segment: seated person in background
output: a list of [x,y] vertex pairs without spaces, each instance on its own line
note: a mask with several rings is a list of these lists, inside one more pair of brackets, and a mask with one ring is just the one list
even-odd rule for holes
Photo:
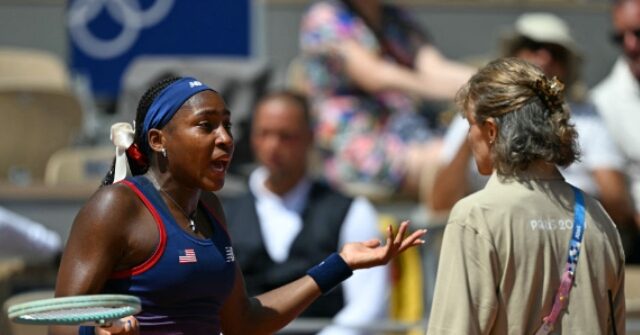
[[394,5],[375,0],[327,0],[314,3],[303,18],[301,29],[301,64],[305,68],[314,116],[317,144],[322,148],[326,174],[332,184],[345,189],[355,185],[365,187],[355,189],[360,191],[373,189],[374,194],[391,194],[395,192],[417,198],[427,199],[428,184],[434,171],[440,141],[432,116],[424,112],[424,99],[439,100],[451,100],[457,90],[473,74],[473,69],[444,57],[429,41],[425,33],[407,13]]
[[[222,201],[229,223],[228,230],[234,241],[235,254],[241,265],[248,293],[252,295],[273,289],[302,276],[310,266],[319,262],[349,240],[379,238],[376,210],[365,198],[348,198],[309,176],[307,159],[313,144],[313,137],[308,106],[304,97],[288,91],[282,91],[268,94],[259,101],[252,120],[251,142],[254,153],[260,166],[250,175],[248,193]],[[387,309],[388,287],[389,280],[387,267],[377,267],[358,272],[330,293],[314,302],[301,316],[319,318],[332,318],[336,324],[351,325],[366,325],[385,316]],[[360,334],[354,330],[332,326],[324,329],[320,334]]]
[[[579,136],[578,140],[582,155],[581,161],[575,163],[561,171],[568,182],[579,187],[589,194],[599,199],[621,232],[627,254],[632,246],[631,240],[624,237],[636,235],[635,213],[623,170],[624,162],[611,137],[600,118],[595,106],[584,100],[578,80],[579,76],[580,57],[566,23],[554,15],[546,13],[531,13],[520,16],[513,27],[514,32],[505,40],[503,54],[520,58],[540,67],[547,76],[556,77],[566,85],[567,98],[571,113],[571,119],[575,124]],[[466,140],[469,125],[461,116],[454,120],[445,136],[441,159],[441,166],[436,175],[433,193],[438,195],[430,198],[430,208],[434,211],[448,211],[456,202],[467,194],[482,189],[488,177],[480,175],[472,162],[471,151]]]
[[60,236],[55,232],[41,224],[4,208],[0,207],[0,258],[18,257],[28,261],[43,262],[57,260],[62,250],[62,242]]

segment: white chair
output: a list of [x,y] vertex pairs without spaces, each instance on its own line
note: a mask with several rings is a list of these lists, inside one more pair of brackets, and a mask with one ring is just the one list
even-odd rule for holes
[[46,162],[55,151],[72,143],[76,135],[80,132],[82,124],[82,110],[75,96],[66,92],[59,91],[29,90],[0,90],[0,112],[4,120],[0,124],[0,131],[3,135],[3,141],[0,141],[0,179],[8,180],[20,184],[26,184],[43,179]]
[[0,124],[0,131],[3,135],[3,140],[0,144],[0,179],[8,179],[16,183],[23,184],[42,180],[46,162],[52,153],[62,147],[69,145],[80,131],[82,123],[82,109],[78,100],[72,92],[70,86],[70,76],[67,68],[62,60],[54,54],[43,50],[1,47],[0,52],[0,112],[4,120]]
[[62,60],[54,54],[46,51],[34,49],[20,48],[12,48],[4,47],[0,49],[0,90],[10,89],[14,90],[18,89],[56,91],[68,92],[70,89],[70,76],[66,66]]
[[45,185],[54,186],[81,185],[94,185],[97,187],[111,167],[115,156],[115,150],[113,146],[100,146],[96,147],[71,147],[63,148],[55,152],[49,159],[46,166],[44,181]]

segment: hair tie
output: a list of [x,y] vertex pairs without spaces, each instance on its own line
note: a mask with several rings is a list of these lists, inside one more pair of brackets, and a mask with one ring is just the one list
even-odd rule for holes
[[110,138],[116,149],[116,157],[114,175],[114,183],[124,179],[128,176],[131,176],[131,172],[126,155],[127,151],[132,145],[134,141],[134,132],[133,128],[129,123],[123,122],[112,124]]
[[135,164],[136,167],[140,169],[145,170],[148,168],[148,159],[146,155],[141,151],[139,146],[135,143],[134,143],[126,149],[126,154],[128,158],[132,160]]
[[534,88],[536,95],[540,98],[550,111],[552,113],[558,112],[563,110],[563,98],[562,93],[564,89],[564,84],[555,76],[549,80],[546,76],[536,80]]

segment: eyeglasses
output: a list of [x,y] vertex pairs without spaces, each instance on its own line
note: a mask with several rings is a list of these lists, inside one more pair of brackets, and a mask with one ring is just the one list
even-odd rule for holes
[[635,38],[640,39],[640,28],[637,29],[628,31],[618,32],[614,32],[611,34],[611,38],[612,42],[619,46],[622,46],[624,42],[624,39],[627,33],[634,34]]

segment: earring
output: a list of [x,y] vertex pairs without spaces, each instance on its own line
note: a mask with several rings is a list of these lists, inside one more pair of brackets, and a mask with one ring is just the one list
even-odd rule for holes
[[162,148],[161,151],[161,153],[164,158],[167,158],[167,153],[166,148]]

